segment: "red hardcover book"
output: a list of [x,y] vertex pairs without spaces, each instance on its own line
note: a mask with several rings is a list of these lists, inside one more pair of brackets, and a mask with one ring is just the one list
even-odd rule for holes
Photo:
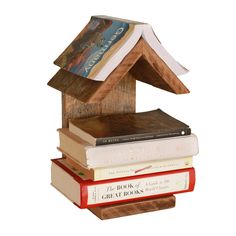
[[78,171],[67,163],[64,158],[52,159],[52,185],[67,197],[74,203],[81,208],[96,207],[94,206],[109,205],[115,203],[152,198],[160,196],[165,196],[173,194],[193,191],[195,183],[195,172],[193,168],[156,173],[120,178],[109,180],[96,181],[88,180],[84,180]]

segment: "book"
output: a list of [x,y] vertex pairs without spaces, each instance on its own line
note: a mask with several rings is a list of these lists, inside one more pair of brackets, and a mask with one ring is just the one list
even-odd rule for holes
[[88,118],[76,118],[69,121],[69,130],[81,138],[94,146],[118,143],[152,139],[187,135],[191,134],[191,130],[188,125],[178,120],[159,109],[151,111],[136,113],[119,114],[115,114],[100,116],[96,116]]
[[154,160],[171,159],[197,155],[198,151],[198,142],[197,138],[194,134],[182,136],[166,138],[131,142],[97,146],[95,147],[89,144],[82,140],[76,135],[70,132],[67,128],[63,128],[58,130],[60,139],[60,148],[63,152],[68,154],[83,165],[89,168],[105,167],[125,164],[129,164],[141,162]]
[[51,177],[52,185],[78,206],[81,208],[86,208],[104,205],[135,200],[138,200],[160,196],[164,196],[186,192],[193,191],[195,182],[195,173],[194,168],[190,168],[182,170],[177,170],[151,174],[121,178],[110,180],[97,181],[83,180],[66,162],[64,158],[52,160]]
[[131,176],[135,176],[145,174],[155,173],[174,170],[179,169],[184,169],[188,168],[193,167],[193,157],[187,157],[167,160],[153,161],[149,161],[131,164],[114,166],[107,167],[93,168],[87,168],[67,154],[64,153],[66,160],[67,164],[71,166],[76,172],[79,176],[83,176],[85,179],[89,179],[94,181],[110,179],[125,177]]
[[162,45],[149,24],[105,16],[93,16],[85,27],[81,32],[58,58],[56,59],[54,63],[64,69],[77,75],[99,81],[104,81],[112,71],[116,68],[135,45],[141,37],[147,42],[150,46],[173,72],[176,75],[184,74],[188,70],[178,63],[166,50]]

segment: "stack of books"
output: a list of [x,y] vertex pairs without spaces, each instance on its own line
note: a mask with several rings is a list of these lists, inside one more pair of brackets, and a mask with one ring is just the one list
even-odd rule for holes
[[60,140],[60,146],[57,148],[62,152],[64,157],[52,160],[52,167],[51,171],[52,181],[52,185],[61,192],[80,208],[89,208],[104,205],[109,205],[121,202],[130,201],[167,196],[178,193],[193,191],[195,182],[195,172],[193,166],[193,156],[198,153],[198,141],[196,135],[192,134],[189,126],[162,111],[158,108],[157,110],[139,113],[117,114],[98,116],[87,118],[77,118],[69,121],[69,128],[58,129]]

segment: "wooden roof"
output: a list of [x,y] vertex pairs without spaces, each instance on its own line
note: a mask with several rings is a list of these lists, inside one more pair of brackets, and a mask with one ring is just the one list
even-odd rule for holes
[[131,51],[128,53],[116,69],[107,77],[105,81],[97,81],[88,79],[71,73],[61,68],[48,83],[48,85],[64,93],[72,96],[86,103],[94,103],[101,102],[106,96],[124,77],[128,72],[132,74],[135,79],[146,83],[158,88],[177,94],[189,93],[189,90],[185,86],[158,55],[154,51],[145,41],[145,40],[141,38]]

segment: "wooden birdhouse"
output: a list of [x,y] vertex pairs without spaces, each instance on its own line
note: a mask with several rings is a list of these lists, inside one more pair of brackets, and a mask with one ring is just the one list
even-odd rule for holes
[[[59,57],[54,63],[60,67],[59,70],[48,83],[48,85],[58,90],[62,93],[62,127],[68,127],[68,120],[77,117],[84,118],[98,115],[102,115],[118,113],[135,113],[136,86],[136,80],[149,84],[157,88],[162,89],[175,94],[182,94],[189,93],[189,91],[177,76],[188,71],[172,58],[162,45],[154,33],[150,25],[142,23],[103,16],[94,16],[85,27],[82,31]],[[149,201],[140,201],[139,204],[145,204],[144,210],[138,209],[136,204],[136,213],[172,207],[174,206],[173,196],[162,199],[165,203],[165,207],[161,206],[157,206]],[[122,208],[122,204],[117,206],[120,215],[125,215],[130,214]],[[91,210],[101,216],[101,207]],[[111,208],[110,206],[102,208],[105,211]],[[160,203],[160,199],[156,199]]]

